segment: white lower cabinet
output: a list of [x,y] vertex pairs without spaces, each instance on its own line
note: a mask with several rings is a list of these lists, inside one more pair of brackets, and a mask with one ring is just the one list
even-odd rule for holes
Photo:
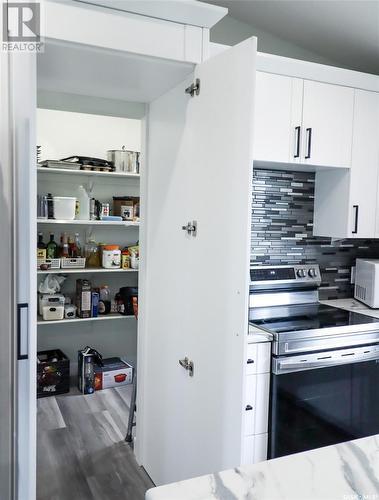
[[258,373],[266,373],[270,371],[271,348],[271,344],[268,342],[262,343],[248,344],[247,348],[246,363],[246,375],[250,375]]
[[268,420],[269,404],[270,380],[271,342],[262,343],[248,344],[246,352],[246,365],[245,394],[243,414],[243,436],[241,459],[241,464],[251,464],[267,459]]
[[270,373],[266,373],[262,374],[250,375],[246,377],[245,400],[245,415],[244,419],[245,423],[245,435],[260,434],[267,432],[268,424],[268,413],[269,393]]
[[268,433],[264,433],[258,435],[246,436],[243,441],[241,465],[248,465],[267,460],[268,437]]

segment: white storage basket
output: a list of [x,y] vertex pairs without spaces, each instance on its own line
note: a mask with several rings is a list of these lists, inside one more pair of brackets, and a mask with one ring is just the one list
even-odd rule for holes
[[62,258],[61,261],[61,265],[62,269],[81,269],[85,268],[86,258]]
[[61,259],[57,258],[58,259],[37,259],[37,269],[40,270],[40,266],[43,264],[47,264],[49,266],[49,270],[52,269],[59,269],[61,265]]

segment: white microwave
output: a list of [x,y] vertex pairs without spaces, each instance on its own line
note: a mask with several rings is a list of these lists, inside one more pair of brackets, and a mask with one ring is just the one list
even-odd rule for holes
[[379,308],[379,259],[356,259],[356,270],[355,281],[354,298],[373,308]]

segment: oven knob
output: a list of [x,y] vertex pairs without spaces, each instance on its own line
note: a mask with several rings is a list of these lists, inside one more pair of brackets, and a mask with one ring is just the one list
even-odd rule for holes
[[298,269],[296,274],[298,274],[296,275],[300,278],[304,278],[306,275],[306,273],[304,269]]
[[316,277],[317,275],[316,269],[314,268],[310,268],[308,272],[308,275],[312,278]]

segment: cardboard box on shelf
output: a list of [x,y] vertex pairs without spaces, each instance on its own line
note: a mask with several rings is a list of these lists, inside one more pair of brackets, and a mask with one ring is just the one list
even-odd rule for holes
[[77,313],[78,317],[83,318],[91,318],[91,282],[85,279],[78,279],[76,282],[76,297]]

